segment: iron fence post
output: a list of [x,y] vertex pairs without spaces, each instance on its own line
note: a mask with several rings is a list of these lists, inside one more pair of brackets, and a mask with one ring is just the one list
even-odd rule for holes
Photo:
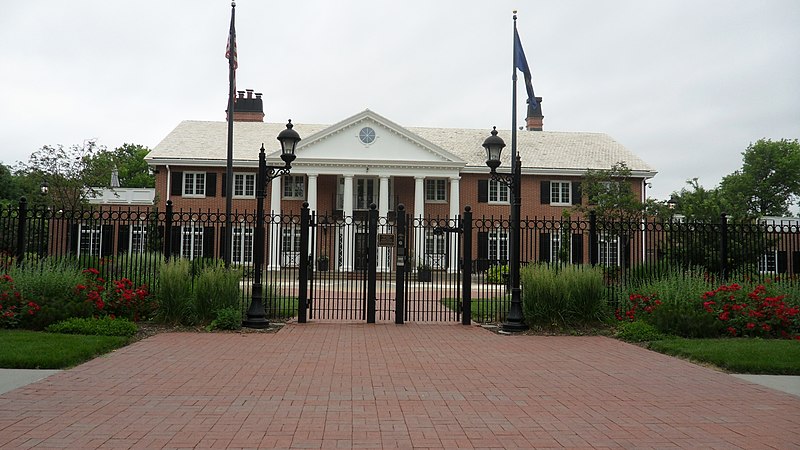
[[589,250],[590,262],[591,266],[597,265],[599,257],[598,253],[599,249],[598,243],[597,220],[596,212],[591,210],[589,218]]
[[471,325],[471,289],[472,267],[472,214],[471,207],[467,205],[461,218],[462,241],[463,249],[462,276],[462,306],[461,310],[462,318],[462,325]]
[[368,232],[367,265],[368,284],[367,289],[367,323],[376,323],[376,288],[377,266],[377,226],[378,216],[377,205],[373,203],[369,207]]
[[166,203],[165,217],[164,234],[164,247],[163,251],[164,255],[166,261],[169,261],[171,257],[172,239],[172,232],[173,210],[173,203],[170,199]]
[[20,268],[23,264],[26,248],[26,236],[25,232],[27,220],[27,200],[24,196],[19,199],[17,230],[16,255],[16,265]]
[[720,251],[720,274],[723,282],[726,282],[728,277],[728,232],[728,227],[727,214],[723,212],[720,217],[721,242]]
[[407,216],[404,204],[397,205],[397,212],[396,223],[397,227],[396,244],[396,268],[395,291],[395,324],[404,324],[405,306],[405,266],[407,259]]
[[307,299],[310,263],[309,244],[310,211],[308,202],[304,202],[301,209],[300,230],[300,253],[298,301],[298,323],[306,323],[307,319]]

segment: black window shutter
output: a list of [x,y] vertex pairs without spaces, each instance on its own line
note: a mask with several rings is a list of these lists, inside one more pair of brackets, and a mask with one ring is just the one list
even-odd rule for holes
[[[218,240],[218,245],[220,256],[220,257],[224,259],[225,257],[224,250],[225,252],[225,243],[227,227],[223,226],[221,227],[220,228],[220,234]],[[232,244],[231,246],[231,252],[232,250]]]
[[216,179],[217,173],[206,173],[206,191],[205,193],[206,197],[216,197]]
[[181,225],[174,225],[171,229],[171,253],[173,257],[178,258],[182,257],[181,251],[182,245],[182,240]]
[[488,180],[478,180],[478,203],[488,203]]
[[787,251],[777,251],[777,272],[780,274],[786,274],[788,271],[788,255]]
[[551,246],[550,233],[541,233],[539,236],[539,261],[549,263],[551,260],[550,256],[551,250]]
[[571,238],[572,248],[572,264],[583,264],[583,234],[572,234]]
[[550,204],[551,192],[550,181],[541,181],[540,190],[540,198],[541,204]]
[[165,235],[165,228],[162,224],[156,227],[156,232],[157,238],[155,243],[153,240],[148,239],[148,250],[158,251],[164,252],[164,245],[163,243]]
[[172,172],[170,194],[178,196],[182,195],[183,179],[183,172]]
[[113,236],[114,226],[112,225],[102,225],[101,230],[101,256],[105,257],[114,254]]
[[118,230],[118,234],[116,254],[127,252],[129,248],[130,224],[124,224],[119,226]]
[[793,251],[792,254],[792,274],[796,274],[800,272],[800,251]]
[[203,257],[210,258],[214,258],[214,231],[215,231],[213,227],[203,227]]
[[477,232],[477,258],[476,263],[474,269],[477,272],[481,272],[487,270],[489,266],[488,255],[488,232]]
[[79,224],[73,224],[70,226],[69,247],[71,252],[77,255],[78,251],[79,241]]
[[571,186],[572,202],[573,205],[578,205],[582,203],[581,181],[574,181]]
[[223,173],[221,177],[222,182],[221,187],[221,195],[222,197],[226,197],[227,185],[227,177],[226,173]]
[[629,238],[625,237],[619,237],[622,242],[622,254],[621,256],[624,268],[631,268],[631,243]]

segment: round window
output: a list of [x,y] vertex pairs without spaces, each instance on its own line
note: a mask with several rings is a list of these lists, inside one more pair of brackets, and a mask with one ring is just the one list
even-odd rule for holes
[[375,131],[370,127],[365,127],[360,130],[359,134],[359,138],[362,143],[366,144],[370,144],[374,142],[376,137]]

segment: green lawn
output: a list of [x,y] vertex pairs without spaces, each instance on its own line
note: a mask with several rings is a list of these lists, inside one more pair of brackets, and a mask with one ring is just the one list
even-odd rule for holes
[[650,342],[649,348],[662,353],[689,359],[693,361],[712,364],[725,370],[737,373],[783,375],[800,375],[800,341],[794,340],[741,338],[697,339],[676,338]]
[[127,337],[99,336],[94,336],[38,332],[22,330],[0,330],[0,368],[29,369],[62,369],[71,367],[126,345],[131,340]]

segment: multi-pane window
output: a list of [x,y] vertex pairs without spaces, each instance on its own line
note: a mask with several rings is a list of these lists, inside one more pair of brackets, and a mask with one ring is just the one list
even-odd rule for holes
[[80,224],[79,229],[79,234],[80,238],[78,250],[78,255],[90,255],[99,256],[101,253],[102,238],[101,227],[100,225],[94,225]]
[[432,230],[426,230],[425,239],[425,258],[424,262],[434,268],[441,268],[445,267],[446,257],[446,250],[445,237],[443,233],[436,233]]
[[292,225],[283,228],[281,238],[281,253],[283,258],[282,265],[293,267],[299,266],[300,244],[300,232],[299,227]]
[[354,199],[354,209],[359,210],[369,209],[370,204],[374,203],[378,204],[378,184],[375,179],[369,178],[359,178],[355,180],[354,193],[353,191]]
[[205,196],[205,172],[183,172],[183,196]]
[[251,198],[255,196],[255,191],[256,175],[254,174],[236,173],[238,174],[234,174],[234,183],[233,188],[235,197],[246,197]]
[[571,205],[571,183],[567,181],[551,181],[550,185],[551,187],[551,197],[550,201],[551,205]]
[[557,233],[552,233],[550,237],[550,247],[551,252],[550,259],[551,262],[555,262],[560,261],[560,254],[562,247],[562,241],[561,234]]
[[187,225],[181,227],[181,257],[192,260],[193,259],[203,257],[203,227],[196,225]]
[[134,253],[143,253],[146,251],[147,241],[147,225],[143,224],[134,224],[130,225],[130,243],[129,252]]
[[759,269],[761,273],[777,273],[777,251],[773,250],[768,250],[759,260]]
[[290,199],[303,199],[305,194],[304,181],[304,176],[300,175],[285,175],[282,180],[283,182],[283,198]]
[[598,240],[599,250],[599,262],[601,265],[612,266],[619,266],[620,260],[620,252],[619,239],[617,236],[605,235],[600,235]]
[[509,188],[506,184],[499,182],[495,180],[489,180],[488,187],[488,201],[491,203],[509,203]]
[[488,256],[490,261],[494,261],[505,265],[509,259],[509,251],[508,232],[502,230],[488,231]]
[[446,179],[425,179],[425,197],[426,201],[442,202],[446,201]]
[[253,227],[232,227],[231,263],[238,264],[250,265],[253,261]]

